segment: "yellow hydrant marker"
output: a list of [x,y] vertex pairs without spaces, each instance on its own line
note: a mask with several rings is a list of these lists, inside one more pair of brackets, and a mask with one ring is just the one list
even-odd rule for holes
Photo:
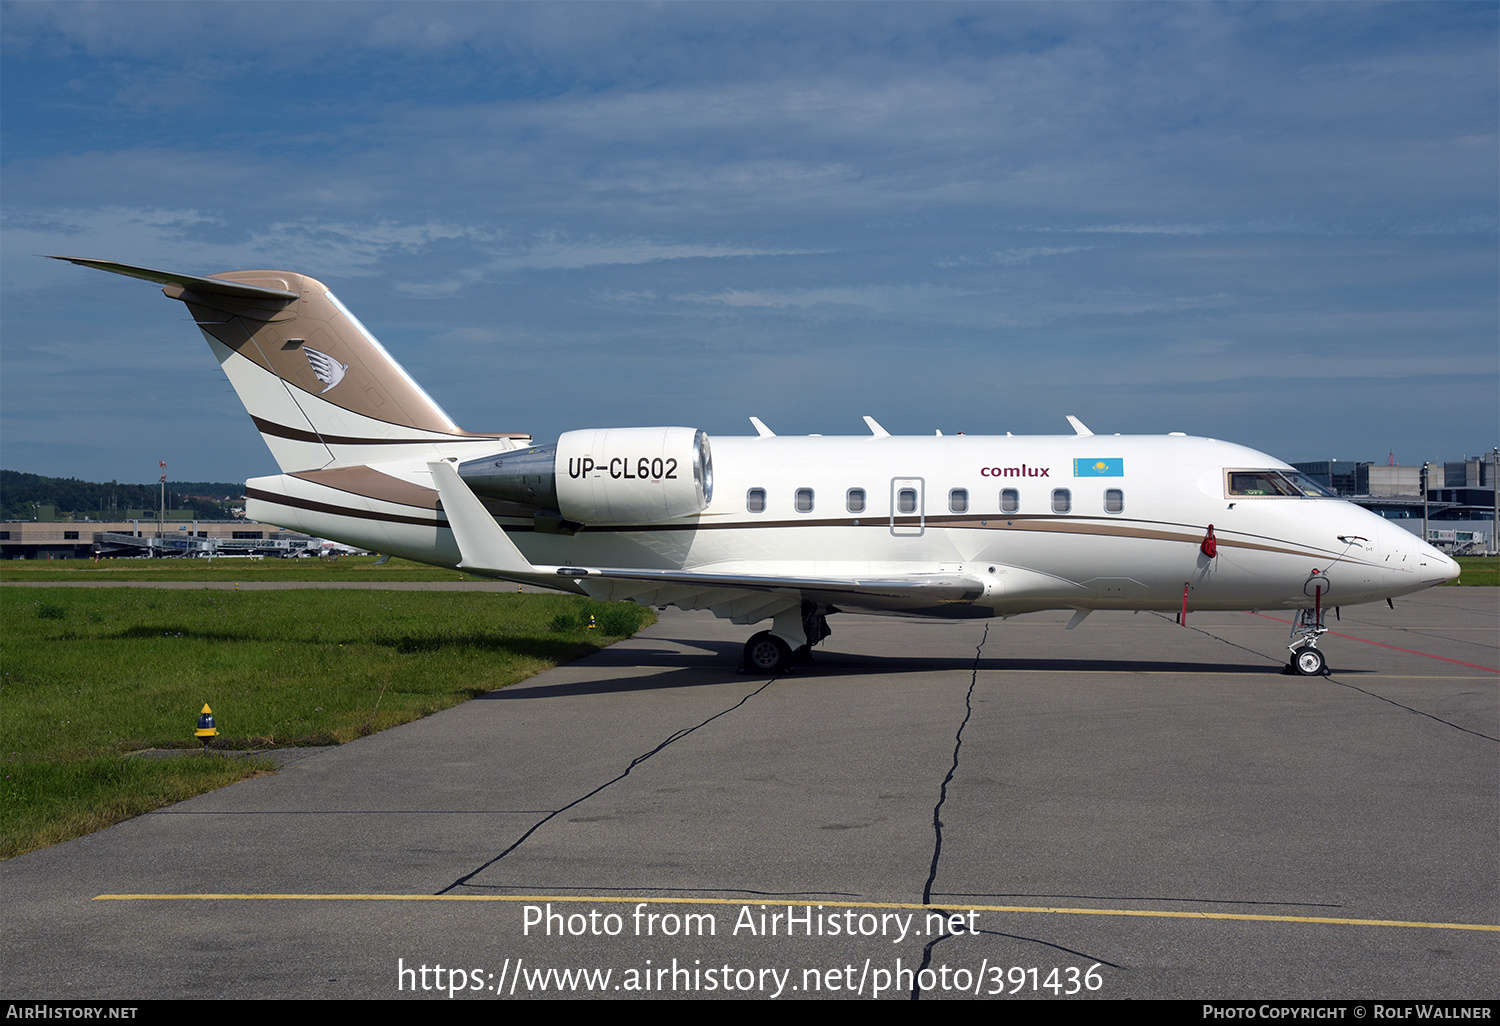
[[201,711],[198,721],[198,726],[194,735],[201,740],[206,751],[209,740],[218,734],[211,708],[206,702]]

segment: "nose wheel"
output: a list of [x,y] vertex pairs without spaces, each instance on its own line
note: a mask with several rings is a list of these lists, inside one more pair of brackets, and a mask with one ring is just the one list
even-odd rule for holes
[[1321,621],[1321,608],[1301,610],[1298,620],[1293,630],[1294,640],[1288,646],[1291,656],[1284,673],[1306,676],[1329,675],[1326,658],[1317,646],[1320,638],[1327,630]]
[[1328,674],[1326,659],[1322,653],[1316,648],[1305,647],[1293,655],[1290,666],[1295,674],[1306,676],[1316,676]]

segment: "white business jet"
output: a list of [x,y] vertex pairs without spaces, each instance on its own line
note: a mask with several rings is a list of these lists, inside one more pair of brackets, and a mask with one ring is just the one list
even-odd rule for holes
[[752,416],[756,437],[715,438],[689,427],[589,429],[566,432],[552,445],[535,445],[527,433],[469,433],[459,428],[319,280],[285,271],[253,270],[198,277],[97,260],[59,257],[77,264],[159,283],[168,297],[184,301],[284,473],[247,481],[247,516],[368,550],[602,599],[709,610],[738,624],[772,623],[745,644],[747,670],[780,673],[829,635],[827,615],[842,610],[949,618],[981,618],[1057,609],[1074,611],[1069,629],[1097,609],[1170,611],[1270,609],[1296,610],[1289,669],[1305,675],[1325,674],[1323,609],[1392,598],[1455,579],[1460,567],[1424,541],[1324,489],[1279,460],[1238,445],[1198,437],[1095,435],[1071,415],[1072,436],[894,436],[866,416],[867,437],[781,437]]

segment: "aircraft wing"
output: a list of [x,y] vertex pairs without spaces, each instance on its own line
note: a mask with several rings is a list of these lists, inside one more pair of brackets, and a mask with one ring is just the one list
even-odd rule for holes
[[989,616],[991,612],[971,605],[986,592],[983,580],[963,574],[917,574],[892,578],[757,575],[706,571],[566,566],[545,568],[529,562],[458,475],[451,462],[437,461],[428,464],[448,521],[460,548],[462,569],[545,586],[555,586],[559,577],[569,579],[591,596],[603,600],[632,600],[645,605],[674,605],[688,609],[709,608],[718,615],[740,622],[754,622],[784,609],[799,607],[804,598],[858,609],[956,617]]
[[985,592],[982,581],[961,575],[926,574],[895,578],[769,576],[726,574],[696,571],[649,570],[620,568],[559,568],[554,572],[571,578],[591,596],[603,600],[632,600],[645,605],[676,605],[683,608],[710,608],[717,614],[736,621],[752,622],[808,599],[844,608],[955,617],[989,616],[991,611],[971,606]]

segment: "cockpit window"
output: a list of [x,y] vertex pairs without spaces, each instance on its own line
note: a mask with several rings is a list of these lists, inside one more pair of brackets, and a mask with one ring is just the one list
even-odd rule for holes
[[1338,497],[1336,493],[1324,487],[1305,475],[1295,471],[1270,469],[1266,470],[1227,470],[1226,488],[1228,497],[1238,497],[1271,496],[1276,497]]
[[1340,497],[1337,492],[1325,487],[1304,474],[1294,471],[1283,471],[1283,476],[1297,487],[1302,495],[1310,497],[1329,497],[1336,498]]

